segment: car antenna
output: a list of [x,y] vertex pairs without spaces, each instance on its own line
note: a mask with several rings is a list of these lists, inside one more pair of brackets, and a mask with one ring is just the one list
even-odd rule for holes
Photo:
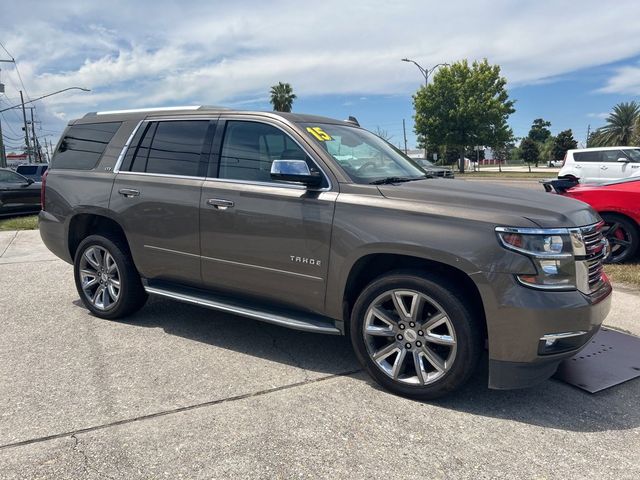
[[346,122],[351,123],[359,127],[360,127],[360,125],[357,119],[353,116],[349,116],[347,120],[345,120]]

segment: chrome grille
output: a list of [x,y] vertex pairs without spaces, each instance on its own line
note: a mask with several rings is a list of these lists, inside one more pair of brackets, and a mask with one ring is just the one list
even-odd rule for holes
[[581,228],[582,235],[586,254],[584,258],[587,267],[589,291],[593,292],[599,289],[603,283],[603,261],[607,252],[606,245],[606,241],[602,232],[603,222],[598,224]]

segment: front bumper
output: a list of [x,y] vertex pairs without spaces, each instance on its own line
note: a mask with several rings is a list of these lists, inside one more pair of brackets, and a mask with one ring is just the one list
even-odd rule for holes
[[[473,276],[484,301],[489,351],[489,388],[506,389],[529,387],[552,376],[561,361],[572,356],[586,345],[599,328],[609,312],[611,304],[611,286],[607,280],[600,289],[592,295],[585,295],[578,291],[560,292],[535,290],[518,285],[511,274],[479,274]],[[585,332],[558,345],[558,354],[551,348],[545,351],[541,338],[555,334],[564,334],[571,332]]]

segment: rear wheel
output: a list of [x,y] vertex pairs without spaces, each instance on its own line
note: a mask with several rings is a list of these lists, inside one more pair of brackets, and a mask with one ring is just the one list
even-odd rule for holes
[[92,235],[83,240],[77,249],[74,261],[74,273],[77,290],[85,306],[95,315],[102,318],[111,319],[121,318],[130,315],[142,307],[146,301],[147,297],[136,269],[131,259],[125,244],[120,240],[108,238],[100,235]]
[[364,289],[354,307],[351,322],[351,340],[358,359],[369,374],[384,387],[397,394],[420,399],[432,399],[448,394],[463,385],[472,374],[479,362],[482,349],[482,337],[479,323],[464,300],[464,296],[445,278],[414,272],[396,272],[377,279]]
[[640,243],[640,236],[637,224],[625,217],[621,215],[610,213],[605,213],[601,215],[605,223],[605,227],[603,228],[603,232],[610,244],[610,254],[605,260],[606,263],[621,263],[629,260],[633,258],[638,250],[638,246]]

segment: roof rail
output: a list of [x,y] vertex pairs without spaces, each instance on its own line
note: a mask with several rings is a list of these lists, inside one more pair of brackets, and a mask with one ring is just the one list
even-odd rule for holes
[[197,110],[201,108],[201,106],[176,106],[174,107],[159,107],[151,108],[129,109],[106,111],[92,112],[85,115],[86,116],[98,115],[115,114],[138,113],[148,112],[169,111],[193,110]]

